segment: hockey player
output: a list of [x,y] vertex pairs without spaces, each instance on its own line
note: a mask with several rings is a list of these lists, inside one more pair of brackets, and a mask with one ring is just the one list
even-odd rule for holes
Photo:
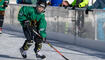
[[5,8],[8,6],[9,0],[0,0],[0,35],[2,33],[2,29],[4,18]]
[[[35,46],[34,51],[36,55],[37,58],[41,58],[42,59],[46,57],[45,55],[40,54],[40,52],[39,52],[42,46],[42,42],[45,41],[46,35],[46,31],[45,33],[46,29],[47,23],[45,19],[44,10],[46,7],[47,6],[45,2],[38,2],[36,7],[32,7],[24,6],[20,9],[18,16],[18,20],[22,26],[24,34],[26,38],[26,39],[23,45],[20,49],[21,54],[23,58],[27,58],[27,53],[26,53],[29,48],[33,43],[34,42],[35,42]],[[38,37],[33,31],[33,30],[38,32],[39,33],[41,37]]]

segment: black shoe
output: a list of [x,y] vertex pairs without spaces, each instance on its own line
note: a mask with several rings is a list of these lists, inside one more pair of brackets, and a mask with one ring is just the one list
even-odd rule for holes
[[43,59],[47,57],[44,55],[36,54],[36,58],[38,58]]
[[23,58],[27,58],[26,50],[25,52],[23,49],[24,48],[20,48],[20,52]]

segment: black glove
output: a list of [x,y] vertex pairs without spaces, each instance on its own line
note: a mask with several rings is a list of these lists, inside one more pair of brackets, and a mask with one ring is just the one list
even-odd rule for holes
[[85,12],[87,15],[89,11],[93,12],[94,11],[87,8]]
[[87,8],[85,12],[85,14],[88,14],[89,9]]
[[30,21],[29,20],[25,20],[24,22],[23,20],[23,27],[26,28],[28,26],[30,26]]
[[69,7],[73,7],[70,3],[69,6]]
[[72,9],[76,9],[74,8],[79,7],[79,5],[74,5],[76,6],[72,6]]
[[4,1],[4,5],[3,3],[4,7],[3,5],[4,9],[6,7],[8,7],[8,1]]
[[75,7],[75,6],[73,6],[72,8],[74,11]]

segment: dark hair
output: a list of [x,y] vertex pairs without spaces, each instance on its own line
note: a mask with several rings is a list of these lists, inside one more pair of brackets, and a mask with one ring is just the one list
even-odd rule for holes
[[48,0],[36,0],[39,2],[46,2]]
[[67,1],[63,1],[66,2],[69,6],[69,2]]

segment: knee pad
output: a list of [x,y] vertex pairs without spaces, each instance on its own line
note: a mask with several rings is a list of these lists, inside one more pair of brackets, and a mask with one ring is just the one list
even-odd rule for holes
[[24,51],[25,50],[28,50],[31,45],[32,47],[33,41],[34,40],[27,41],[29,40],[26,40],[23,46]]
[[33,40],[31,40],[27,41],[27,43],[28,45],[32,45],[33,44]]
[[42,43],[38,44],[38,53],[40,51],[42,47]]
[[40,51],[42,47],[42,43],[38,44],[36,42],[34,50],[35,52],[36,53]]

